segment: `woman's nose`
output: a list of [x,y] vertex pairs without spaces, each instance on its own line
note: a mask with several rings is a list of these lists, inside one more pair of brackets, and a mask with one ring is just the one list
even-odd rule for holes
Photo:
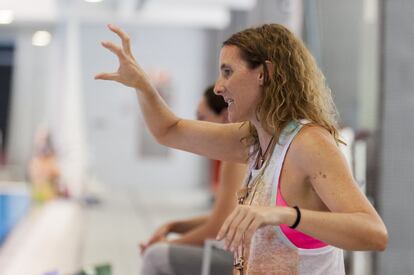
[[221,95],[223,91],[222,85],[220,85],[219,81],[216,81],[214,88],[214,93],[217,95]]

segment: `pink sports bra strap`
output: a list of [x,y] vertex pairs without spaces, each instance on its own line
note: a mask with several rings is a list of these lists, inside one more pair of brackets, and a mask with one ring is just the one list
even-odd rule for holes
[[[281,178],[281,173],[284,161],[289,147],[291,143],[296,135],[300,130],[304,124],[309,123],[306,121],[299,122],[292,122],[287,125],[283,132],[285,136],[281,137],[282,141],[278,146],[282,147],[274,153],[280,153],[277,157],[279,161],[276,169],[277,169],[274,181],[275,184],[277,184],[276,193],[276,205],[281,206],[288,206],[282,195],[280,190]],[[297,230],[289,228],[289,225],[281,225],[280,228],[282,232],[290,242],[294,244],[296,247],[304,249],[312,249],[319,248],[327,246],[327,244],[321,241],[303,233]]]

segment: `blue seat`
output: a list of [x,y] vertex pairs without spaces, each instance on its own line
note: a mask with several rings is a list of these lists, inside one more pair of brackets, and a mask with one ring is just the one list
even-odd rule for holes
[[27,195],[0,193],[0,244],[3,243],[7,235],[23,216],[24,216],[28,209],[30,204],[30,197]]

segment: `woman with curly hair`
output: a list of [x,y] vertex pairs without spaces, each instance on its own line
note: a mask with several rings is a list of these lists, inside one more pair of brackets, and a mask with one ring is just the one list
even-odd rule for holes
[[221,95],[228,104],[228,116],[232,123],[224,125],[183,119],[176,116],[163,101],[133,57],[128,36],[120,29],[110,25],[110,29],[122,39],[122,48],[110,42],[102,42],[103,46],[117,55],[120,65],[117,72],[98,74],[95,79],[113,80],[136,89],[137,96],[148,127],[158,142],[171,147],[226,161],[248,162],[249,167],[244,186],[238,193],[238,205],[221,226],[217,239],[224,239],[225,247],[234,253],[234,270],[239,274],[344,274],[343,250],[385,250],[388,240],[386,227],[376,211],[358,187],[347,163],[338,146],[341,141],[338,134],[335,109],[330,92],[314,59],[301,41],[283,26],[276,24],[267,24],[254,28],[250,28],[234,34],[224,42],[220,55],[220,74],[215,86],[215,93]]

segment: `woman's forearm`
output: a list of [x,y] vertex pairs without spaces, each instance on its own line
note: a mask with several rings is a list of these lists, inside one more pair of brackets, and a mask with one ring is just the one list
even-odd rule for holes
[[177,125],[180,120],[171,110],[156,90],[149,84],[145,90],[136,90],[137,95],[139,104],[145,121],[147,126],[152,134],[158,142],[163,143],[163,137],[165,137],[170,129],[176,125]]
[[[315,238],[334,246],[348,250],[369,250],[382,251],[386,248],[388,240],[388,236],[386,228],[380,219],[366,213],[337,213],[316,211],[301,209],[301,221],[296,229]],[[286,208],[284,223],[292,226],[296,218],[296,211],[291,208]]]
[[183,220],[175,221],[171,223],[171,232],[175,233],[184,234],[185,234],[190,231],[202,225],[207,221],[209,216],[207,215],[203,215],[201,216],[195,217],[187,220]]
[[[388,240],[388,235],[385,226],[379,217],[368,212],[358,212],[346,213],[328,212],[300,209],[301,217],[299,224],[295,229],[302,232],[326,243],[340,248],[349,250],[382,251],[386,248]],[[284,207],[254,206],[238,205],[231,215],[225,221],[218,234],[217,239],[225,239],[225,247],[233,251],[239,246],[243,235],[246,239],[251,239],[256,230],[261,227],[267,225],[279,225],[283,224],[291,226],[296,223],[297,215],[296,210],[290,207]]]
[[215,238],[218,228],[214,228],[209,224],[205,223],[195,228],[194,228],[186,233],[182,234],[179,238],[172,240],[171,243],[181,244],[192,245],[201,246],[203,245],[205,240],[207,239],[211,239]]

